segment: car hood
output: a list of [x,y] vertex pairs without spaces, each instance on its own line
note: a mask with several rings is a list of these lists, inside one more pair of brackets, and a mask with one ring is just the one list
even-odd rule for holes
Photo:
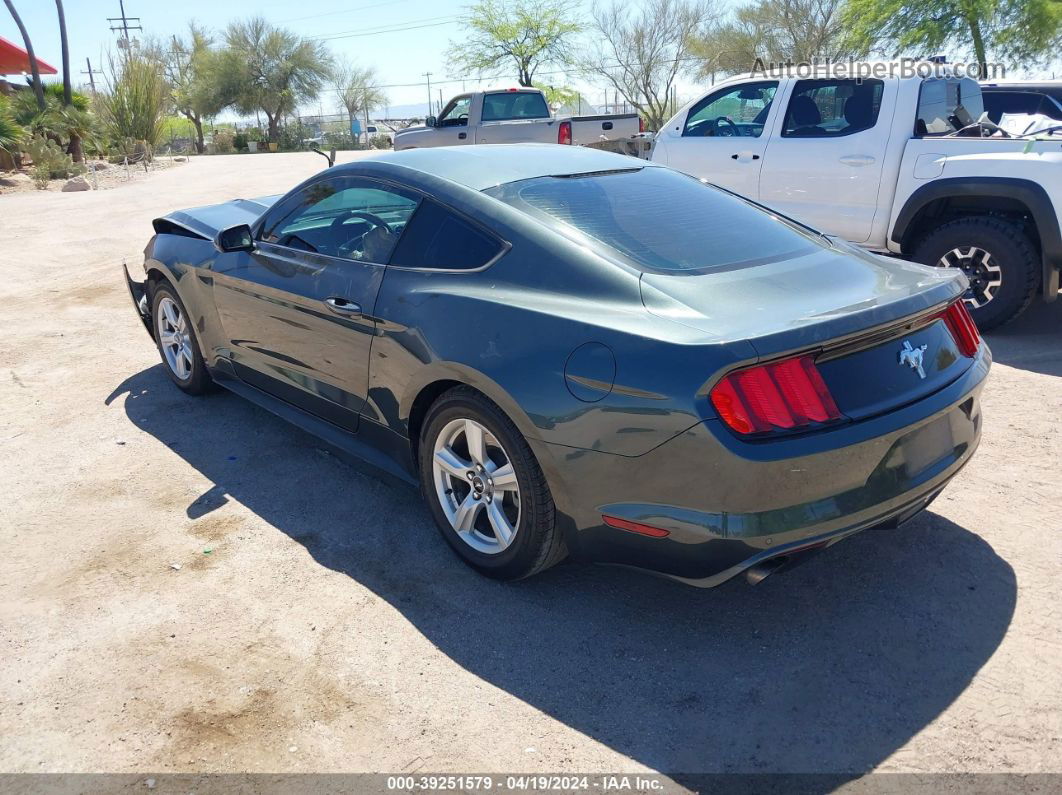
[[240,224],[254,224],[281,196],[274,195],[252,199],[235,199],[224,203],[180,210],[174,212],[155,220],[155,229],[159,231],[160,221],[169,222],[208,239],[213,239],[219,230]]
[[955,269],[931,268],[902,260],[872,254],[840,241],[807,255],[757,266],[693,273],[644,273],[639,281],[643,303],[651,314],[698,329],[719,343],[747,339],[763,358],[854,334],[910,316],[957,298],[968,287],[964,276]]

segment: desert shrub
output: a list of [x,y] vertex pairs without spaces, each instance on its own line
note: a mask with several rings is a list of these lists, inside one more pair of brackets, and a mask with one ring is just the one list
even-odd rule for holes
[[120,142],[131,139],[145,144],[148,155],[158,144],[163,134],[163,123],[170,100],[170,94],[162,74],[161,66],[156,60],[144,55],[131,55],[111,64],[112,77],[106,90],[99,98],[99,108],[111,141]]
[[232,153],[235,149],[234,144],[235,136],[230,130],[224,129],[219,129],[214,132],[213,141],[216,152],[223,154]]
[[13,116],[8,98],[0,93],[0,148],[13,154],[25,138],[25,129],[17,123]]
[[379,149],[388,149],[392,148],[392,143],[390,138],[385,134],[379,134],[372,136],[369,143],[372,148]]
[[84,172],[84,167],[79,164],[75,164],[70,156],[56,143],[39,135],[35,135],[26,145],[26,150],[34,163],[33,178],[39,188],[46,188],[50,179],[67,178],[78,175]]
[[236,151],[243,152],[248,151],[248,136],[244,133],[240,132],[235,134],[233,141],[233,145]]

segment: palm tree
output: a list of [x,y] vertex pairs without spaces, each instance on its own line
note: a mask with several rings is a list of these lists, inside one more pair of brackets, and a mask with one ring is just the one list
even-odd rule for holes
[[11,0],[5,0],[6,5],[21,33],[31,68],[33,88],[40,112],[45,110],[45,100],[38,65],[31,42],[24,24],[21,19]]
[[[63,101],[64,111],[74,111],[72,97],[69,50],[65,17],[62,0],[56,0],[56,4],[60,30],[63,72]],[[72,115],[68,120],[70,122],[68,152],[75,163],[83,162],[82,140],[78,130],[81,125],[72,123],[75,119]]]

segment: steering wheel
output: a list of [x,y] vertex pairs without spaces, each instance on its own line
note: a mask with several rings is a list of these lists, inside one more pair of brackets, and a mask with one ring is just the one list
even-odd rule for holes
[[[724,137],[735,137],[740,136],[740,131],[735,123],[728,116],[719,116],[714,121],[717,135]],[[721,122],[725,122],[730,127],[730,131],[726,132],[722,132],[724,128],[720,127]]]
[[[342,213],[333,220],[329,228],[331,233],[338,233],[341,227],[352,218],[359,218],[369,222],[375,227],[381,228],[389,235],[394,235],[393,230],[386,221],[374,214],[366,211],[350,210]],[[340,256],[347,256],[354,248],[352,239],[337,246],[337,251]],[[364,238],[363,234],[358,241]]]

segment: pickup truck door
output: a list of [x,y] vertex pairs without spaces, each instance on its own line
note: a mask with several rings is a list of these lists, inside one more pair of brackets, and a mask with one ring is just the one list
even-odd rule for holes
[[514,91],[488,92],[482,95],[482,105],[478,116],[479,122],[476,128],[476,144],[491,144],[537,142],[557,142],[557,129],[543,95],[537,91]]
[[461,145],[474,143],[474,131],[469,130],[469,122],[471,114],[473,94],[466,94],[456,96],[450,100],[437,119],[431,146],[442,146]]
[[770,130],[776,115],[774,100],[779,81],[766,80],[727,86],[710,93],[691,107],[685,117],[680,115],[670,129],[662,131],[663,146],[659,146],[661,157],[654,156],[672,167],[753,199],[757,199],[760,169]]
[[869,79],[828,78],[796,81],[788,98],[783,119],[769,139],[759,175],[759,200],[766,205],[822,231],[856,243],[870,239],[878,200],[884,156],[889,137],[898,82]]

